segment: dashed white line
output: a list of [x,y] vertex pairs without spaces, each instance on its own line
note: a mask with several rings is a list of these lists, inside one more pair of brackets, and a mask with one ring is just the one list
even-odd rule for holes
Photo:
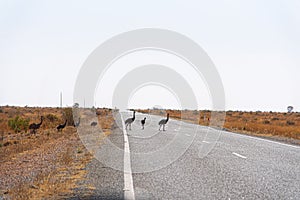
[[188,136],[190,136],[192,135],[186,134],[184,135]]
[[234,152],[232,154],[241,158],[245,159],[248,158],[244,156]]
[[210,144],[209,143],[211,142],[205,141],[201,141],[204,143]]
[[132,174],[131,163],[130,154],[129,143],[127,133],[122,115],[121,116],[122,124],[123,128],[124,140],[124,190],[124,199],[129,200],[135,200],[135,196],[134,191]]

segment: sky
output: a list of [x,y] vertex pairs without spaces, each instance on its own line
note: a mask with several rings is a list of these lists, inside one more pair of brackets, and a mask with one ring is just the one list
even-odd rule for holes
[[[0,0],[0,67],[1,71],[0,86],[0,105],[59,106],[59,93],[63,92],[63,106],[73,105],[73,93],[76,80],[81,67],[92,51],[104,42],[114,36],[129,31],[142,28],[157,28],[175,31],[188,37],[200,45],[212,60],[217,68],[223,84],[226,98],[226,110],[240,110],[285,111],[288,105],[293,105],[296,111],[300,111],[300,94],[298,88],[300,84],[299,76],[300,72],[300,2],[296,0],[281,1],[277,0],[261,0],[245,1],[241,0],[183,1],[172,0],[160,1],[142,1],[138,0],[126,1],[19,1],[15,0],[7,1]],[[188,65],[174,56],[158,52],[146,51],[134,53],[115,62],[99,82],[95,97],[95,106],[110,107],[114,87],[124,75],[138,65],[162,62],[183,75],[188,81],[195,92],[198,104],[198,109],[209,109],[213,107],[209,93],[203,79],[194,76],[193,72],[188,70]],[[156,105],[166,108],[180,108],[180,102],[173,93],[164,88],[157,85],[149,85],[133,91],[127,107],[142,107],[149,108]],[[118,70],[122,66],[123,71]]]

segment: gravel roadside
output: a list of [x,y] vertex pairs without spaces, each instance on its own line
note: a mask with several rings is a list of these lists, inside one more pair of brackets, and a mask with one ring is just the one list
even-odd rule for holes
[[[109,167],[102,163],[94,157],[90,163],[86,167],[87,173],[85,179],[78,182],[77,185],[78,187],[74,189],[75,196],[67,199],[73,200],[84,199],[124,199],[123,193],[124,183],[124,175],[123,171],[116,170]],[[124,149],[124,138],[122,130],[118,128],[113,129],[107,139],[120,149]],[[106,151],[110,155],[103,156],[106,158],[113,158],[112,151]],[[123,162],[124,157],[118,159]],[[123,164],[122,162],[118,164]],[[120,120],[119,118],[116,120]]]

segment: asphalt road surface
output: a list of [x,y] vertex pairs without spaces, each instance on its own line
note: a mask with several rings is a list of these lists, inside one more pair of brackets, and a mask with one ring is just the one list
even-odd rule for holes
[[[146,115],[137,113],[135,121],[132,126],[132,130],[115,129],[108,138],[117,148],[122,149],[122,155],[115,156],[114,150],[107,149],[107,159],[112,158],[115,163],[102,164],[96,165],[97,173],[90,172],[97,181],[97,192],[94,198],[129,199],[300,199],[300,147],[223,131],[219,131],[206,127],[185,123],[170,119],[166,127],[166,131],[158,131],[158,121],[163,117]],[[126,119],[133,114],[129,112],[123,112],[117,119],[117,123],[122,127]],[[147,116],[145,130],[141,129],[140,120]]]

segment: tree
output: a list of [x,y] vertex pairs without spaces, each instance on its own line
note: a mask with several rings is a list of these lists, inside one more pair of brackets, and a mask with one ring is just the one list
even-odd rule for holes
[[287,107],[288,113],[291,113],[293,109],[293,106],[289,106]]
[[79,103],[74,103],[73,108],[79,108]]

